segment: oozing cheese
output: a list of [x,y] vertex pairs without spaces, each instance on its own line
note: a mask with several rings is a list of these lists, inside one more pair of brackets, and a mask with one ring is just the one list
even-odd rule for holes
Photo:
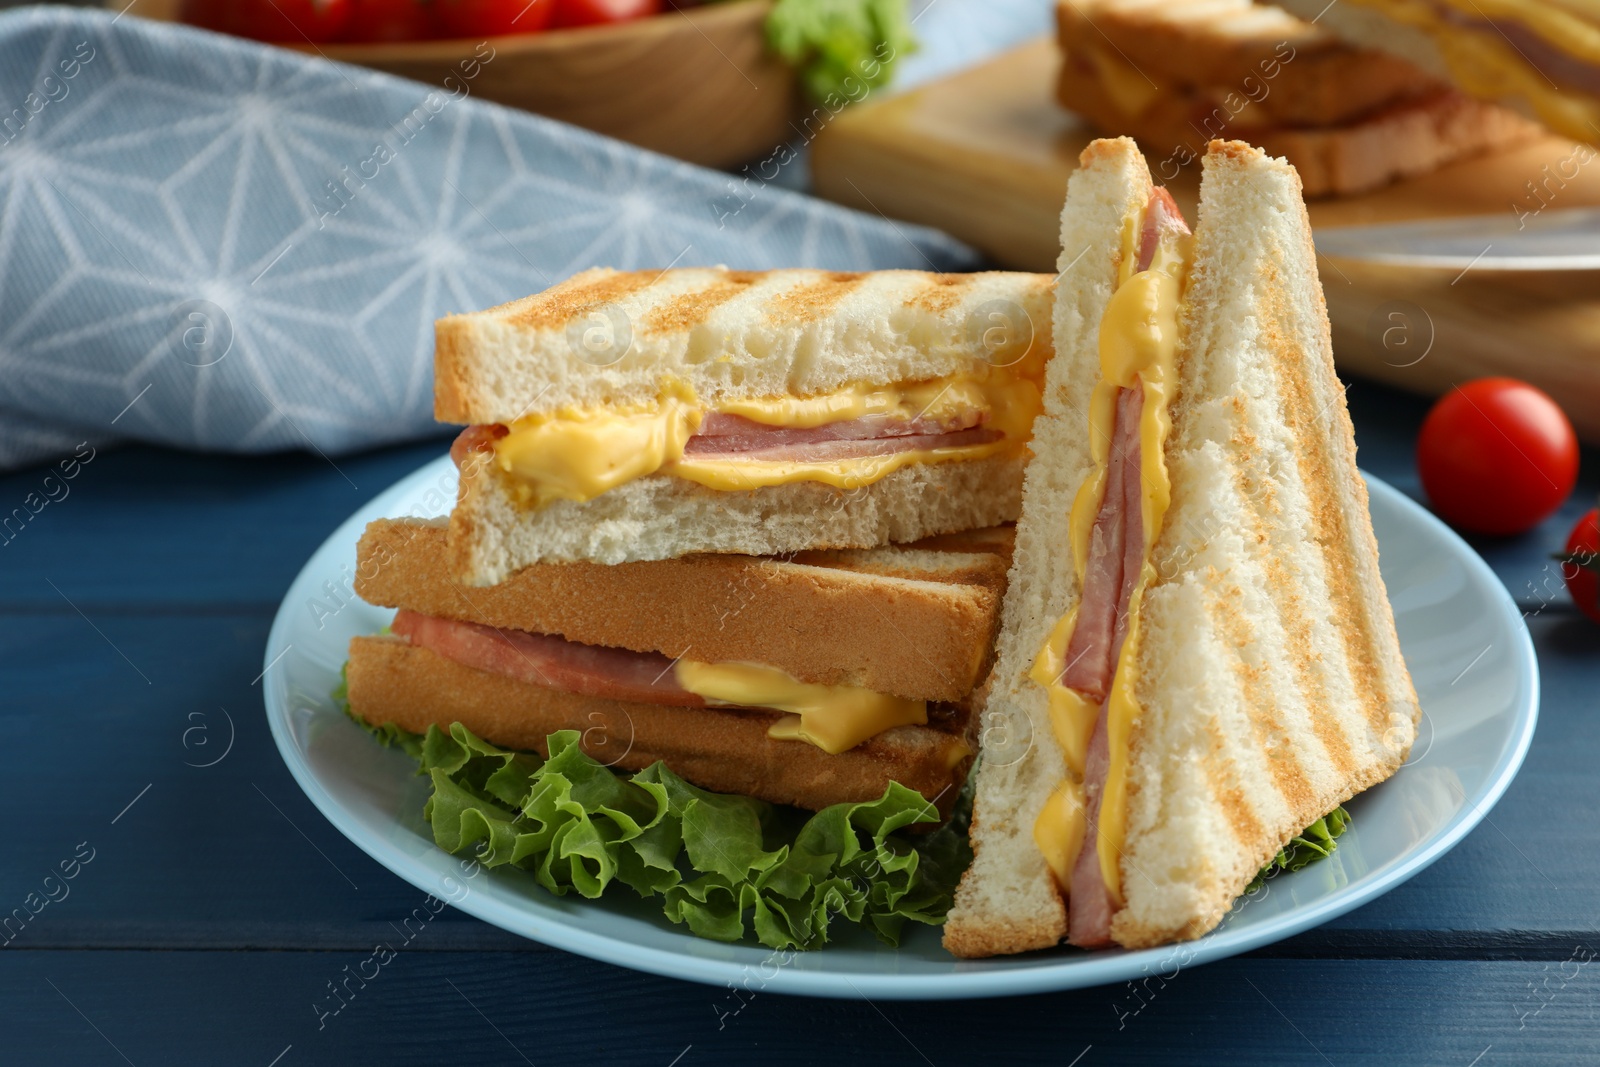
[[[687,386],[669,382],[656,405],[594,410],[566,409],[519,418],[494,445],[496,463],[510,478],[522,503],[536,508],[558,499],[586,501],[630,481],[657,473],[680,477],[717,490],[738,491],[812,480],[848,490],[868,485],[910,464],[974,460],[1023,447],[1041,403],[1035,360],[1023,367],[987,367],[964,375],[892,386],[854,386],[819,396],[726,400],[712,407],[699,402]],[[976,413],[986,416],[984,424],[1005,434],[1001,441],[824,461],[780,461],[685,455],[685,447],[707,413],[714,410],[773,427],[808,428],[867,417],[909,421],[920,416],[938,419]]]
[[926,702],[887,695],[859,687],[823,685],[799,681],[782,670],[766,665],[731,662],[715,664],[678,660],[673,671],[680,686],[714,704],[769,708],[790,713],[769,728],[770,738],[804,740],[831,754],[841,753],[895,726],[927,723]]
[[[1125,637],[1108,695],[1107,730],[1109,766],[1101,797],[1096,846],[1103,878],[1114,904],[1121,905],[1120,859],[1125,828],[1126,776],[1129,737],[1138,709],[1134,695],[1141,597],[1156,573],[1149,558],[1170,501],[1170,483],[1163,450],[1170,427],[1169,403],[1176,384],[1178,312],[1192,246],[1191,239],[1163,235],[1148,271],[1134,273],[1144,216],[1138,212],[1124,221],[1120,281],[1099,326],[1100,379],[1091,395],[1089,429],[1094,468],[1076,494],[1069,520],[1070,547],[1081,587],[1085,575],[1093,526],[1104,499],[1118,390],[1143,384],[1144,398],[1140,422],[1140,473],[1143,564],[1130,596]],[[1060,682],[1078,613],[1076,607],[1055,623],[1030,669],[1029,678],[1047,691],[1052,727],[1070,774],[1035,820],[1034,837],[1064,892],[1070,892],[1070,874],[1082,841],[1083,829],[1064,815],[1063,790],[1080,789],[1099,707],[1094,701]]]
[[1081,782],[1069,779],[1060,783],[1047,799],[1034,826],[1034,839],[1058,884],[1065,888],[1070,885],[1071,872],[1086,832],[1086,813]]
[[[1547,44],[1591,65],[1600,66],[1600,26],[1555,4],[1518,0],[1349,0],[1355,5],[1380,10],[1388,17],[1429,33],[1455,81],[1470,93],[1492,99],[1519,96],[1527,100],[1545,123],[1575,138],[1593,141],[1600,118],[1600,106],[1580,92],[1559,87],[1487,20],[1514,21],[1527,26]],[[1459,13],[1465,24],[1450,19],[1438,9],[1441,4]]]

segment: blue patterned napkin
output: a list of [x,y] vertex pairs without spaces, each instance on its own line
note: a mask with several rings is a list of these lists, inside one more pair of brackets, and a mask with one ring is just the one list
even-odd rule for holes
[[0,13],[0,470],[71,452],[80,441],[140,440],[201,449],[253,452],[299,447],[337,453],[439,432],[431,417],[432,320],[446,313],[483,308],[539,290],[591,265],[652,269],[682,266],[968,269],[973,251],[948,237],[681,163],[568,126],[473,99],[470,81],[495,59],[490,46],[449,85],[431,86],[178,26],[60,6]]

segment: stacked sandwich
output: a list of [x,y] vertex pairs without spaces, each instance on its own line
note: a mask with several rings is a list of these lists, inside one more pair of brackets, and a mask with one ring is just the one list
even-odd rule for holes
[[876,799],[895,781],[949,813],[976,749],[970,696],[987,666],[1009,554],[1009,523],[1018,516],[1023,466],[1049,348],[1051,278],[1025,274],[738,272],[717,269],[640,273],[591,271],[524,301],[438,322],[436,414],[467,426],[453,450],[462,477],[449,523],[374,522],[360,542],[357,592],[369,602],[399,609],[388,635],[358,638],[351,644],[347,696],[354,716],[415,733],[460,722],[481,739],[511,749],[545,752],[548,735],[572,728],[591,757],[623,771],[657,762],[703,788],[813,809]]
[[[1376,188],[1401,177],[1428,172],[1448,162],[1529,138],[1538,128],[1506,108],[1465,95],[1434,74],[1393,55],[1350,45],[1321,26],[1251,0],[1061,0],[1057,13],[1063,61],[1058,89],[1061,103],[1106,131],[1134,135],[1155,153],[1157,178],[1168,181],[1204,154],[1206,142],[1217,137],[1239,138],[1282,156],[1297,169],[1307,196],[1350,194]],[[1304,7],[1322,8],[1326,0],[1315,0]],[[1330,9],[1322,23],[1340,15]]]
[[1600,144],[1600,9],[1582,0],[1502,0],[1481,6],[1471,0],[1350,0],[1323,8],[1323,0],[1279,0],[1286,9],[1310,18],[1358,46],[1394,55],[1478,98],[1504,103],[1536,118],[1555,131],[1580,141]]
[[[1339,805],[1394,772],[1406,757],[1420,712],[1395,634],[1340,386],[1299,181],[1293,168],[1237,141],[1209,145],[1193,231],[1128,138],[1092,143],[1068,189],[1059,276],[680,272],[654,276],[592,272],[523,302],[439,323],[438,415],[468,425],[456,444],[461,492],[449,524],[379,521],[362,538],[358,591],[397,612],[389,635],[354,639],[348,671],[350,711],[368,724],[429,733],[435,840],[501,862],[535,857],[540,883],[560,891],[553,819],[605,812],[559,849],[580,890],[597,896],[609,871],[706,936],[740,937],[747,912],[765,944],[813,946],[816,919],[840,911],[892,934],[904,920],[938,922],[949,898],[914,880],[916,846],[887,842],[893,830],[947,815],[977,755],[969,865],[949,912],[943,943],[959,957],[1073,945],[1145,946],[1210,931],[1254,877],[1299,840],[1323,851],[1344,823]],[[750,815],[736,837],[728,794],[825,811],[780,849]],[[866,854],[896,886],[861,885],[839,863]],[[629,800],[599,764],[637,773]],[[725,796],[693,795],[667,772]],[[573,772],[578,747],[596,762]]]

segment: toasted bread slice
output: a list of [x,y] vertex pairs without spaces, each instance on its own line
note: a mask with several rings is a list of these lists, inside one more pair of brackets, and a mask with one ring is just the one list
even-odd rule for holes
[[458,722],[495,745],[546,754],[546,735],[564,729],[581,731],[583,749],[595,759],[623,771],[636,771],[662,759],[676,774],[704,788],[817,810],[835,803],[876,800],[893,780],[918,791],[948,815],[971,763],[967,714],[954,709],[930,709],[930,726],[898,726],[846,752],[831,755],[808,743],[768,738],[766,731],[779,714],[748,709],[664,707],[588,697],[549,689],[460,665],[430,651],[391,637],[357,637],[351,641],[347,671],[350,710],[369,725],[392,724],[413,732]]
[[1162,95],[1134,114],[1127,113],[1096,72],[1070,62],[1062,65],[1058,98],[1066,106],[1105,131],[1132,135],[1160,156],[1163,177],[1175,177],[1181,164],[1200,159],[1207,139],[1225,135],[1247,139],[1269,153],[1285,158],[1300,174],[1305,197],[1317,197],[1354,194],[1378,188],[1405,176],[1427,173],[1453,161],[1513,145],[1540,135],[1539,127],[1513,111],[1442,88],[1427,96],[1410,98],[1341,126],[1303,128],[1274,124],[1264,110],[1239,94],[1178,89]]
[[1242,0],[1059,0],[1058,34],[1067,63],[1102,78],[1126,111],[1138,111],[1132,104],[1204,88],[1220,99],[1229,93],[1250,104],[1260,117],[1257,126],[1339,126],[1416,96],[1436,95],[1441,86],[1438,79],[1385,52],[1353,47],[1332,33],[1273,6]]
[[1359,47],[1388,53],[1483,100],[1505,104],[1574,139],[1600,144],[1600,9],[1581,3],[1529,3],[1516,14],[1502,14],[1503,8],[1465,10],[1452,5],[1376,0],[1348,0],[1323,8],[1323,0],[1279,0],[1286,9],[1307,18],[1319,16],[1319,24]]
[[1383,580],[1344,393],[1334,368],[1327,315],[1308,221],[1293,168],[1239,142],[1213,142],[1206,158],[1194,262],[1182,325],[1186,352],[1166,455],[1174,496],[1153,554],[1160,580],[1147,591],[1136,691],[1143,713],[1134,730],[1124,873],[1128,905],[1113,920],[1115,940],[1131,948],[1200,935],[1215,926],[1256,873],[1293,834],[1361,791],[1393,774],[1408,755],[1421,710],[1402,656]]
[[1019,513],[1024,450],[966,461],[911,464],[867,485],[844,491],[812,480],[745,491],[716,490],[664,474],[636,479],[589,501],[556,500],[536,510],[522,505],[508,476],[492,463],[469,463],[463,470],[457,504],[450,517],[449,538],[451,571],[466,585],[485,586],[504,581],[520,568],[539,563],[593,562],[599,564],[668,560],[692,553],[731,553],[766,557],[818,549],[870,547],[1013,522]]
[[1058,358],[1047,369],[1044,409],[1034,425],[1034,458],[1025,475],[1023,520],[1019,523],[987,702],[981,714],[979,771],[970,836],[975,855],[945,926],[944,945],[957,956],[987,956],[1055,945],[1066,934],[1066,910],[1032,834],[1035,818],[1063,774],[1064,761],[1052,735],[1045,693],[1024,677],[1048,627],[1079,603],[1079,580],[1067,550],[1072,499],[1092,467],[1088,413],[1090,395],[1100,375],[1097,329],[1116,285],[1121,255],[1084,255],[1084,250],[1120,249],[1124,220],[1149,202],[1152,184],[1143,159],[1130,138],[1094,141],[1084,151],[1070,180],[1061,222],[1060,277],[1052,326]]
[[[823,394],[853,385],[886,385],[935,379],[968,371],[980,359],[1002,366],[1047,353],[1052,276],[1001,272],[945,274],[898,270],[860,273],[794,269],[755,272],[710,268],[631,272],[591,269],[536,295],[484,311],[445,317],[436,323],[435,416],[446,423],[501,424],[563,409],[655,404],[666,379],[685,385],[703,402]],[[985,334],[997,304],[1014,310],[1034,328]]]
[[[1326,313],[1298,179],[1291,167],[1239,142],[1212,142],[1206,156],[1193,261],[1181,310],[1176,392],[1164,456],[1172,485],[1171,502],[1150,556],[1155,576],[1145,590],[1133,663],[1136,706],[1127,747],[1127,804],[1119,872],[1124,904],[1113,916],[1110,936],[1128,948],[1199,936],[1215,926],[1258,870],[1297,832],[1360,791],[1392,774],[1407,756],[1420,710],[1401,653],[1383,583],[1342,389],[1334,372]],[[1050,729],[1045,692],[1027,673],[1052,624],[1078,602],[1076,571],[1066,551],[1068,506],[1084,471],[1083,445],[1058,435],[1056,419],[1082,421],[1082,384],[1047,409],[1035,434],[1039,457],[1029,471],[994,672],[988,686],[972,840],[978,856],[963,881],[944,936],[951,952],[976,956],[1047,947],[1066,930],[1061,901],[1030,833],[1050,787],[1066,773],[1064,756]],[[1118,158],[1069,190],[1063,235],[1103,228],[1118,203],[1136,205],[1150,180],[1130,141],[1092,144],[1090,152]],[[1058,296],[1058,368],[1088,361],[1110,285],[1101,277],[1075,303],[1066,284]]]
[[850,552],[811,552],[792,558],[705,555],[611,566],[588,563],[532,565],[492,588],[463,587],[448,576],[445,529],[435,522],[384,519],[370,523],[359,542],[355,592],[370,603],[501,628],[559,635],[569,640],[713,662],[754,662],[776,667],[807,683],[861,687],[906,698],[964,702],[982,676],[997,623],[1012,537],[1010,528],[985,529],[909,545]]

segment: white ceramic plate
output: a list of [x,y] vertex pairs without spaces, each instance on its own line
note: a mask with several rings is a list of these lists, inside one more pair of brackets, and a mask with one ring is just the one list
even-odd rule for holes
[[305,565],[279,608],[265,651],[264,697],[272,733],[290,770],[315,805],[356,845],[407,881],[490,923],[549,945],[626,967],[683,979],[782,993],[867,998],[952,998],[1024,994],[1115,982],[1242,953],[1316,926],[1363,904],[1422,870],[1462,839],[1498,800],[1518,769],[1533,736],[1539,682],[1532,644],[1513,601],[1485,563],[1443,524],[1392,488],[1370,477],[1372,516],[1404,651],[1426,716],[1410,761],[1395,777],[1352,801],[1353,824],[1332,858],[1270,881],[1265,889],[1242,901],[1215,931],[1198,941],[1150,950],[1087,953],[1066,948],[995,960],[957,961],[941,948],[937,929],[913,927],[898,951],[882,946],[863,930],[813,953],[776,954],[759,946],[731,945],[696,939],[620,886],[600,902],[550,896],[519,870],[501,870],[466,879],[457,859],[436,848],[421,813],[427,785],[404,754],[382,748],[334,707],[330,698],[351,636],[377,631],[393,613],[361,603],[349,592],[359,534],[372,518],[445,514],[455,496],[455,469],[444,456],[387,490],[341,525]]

